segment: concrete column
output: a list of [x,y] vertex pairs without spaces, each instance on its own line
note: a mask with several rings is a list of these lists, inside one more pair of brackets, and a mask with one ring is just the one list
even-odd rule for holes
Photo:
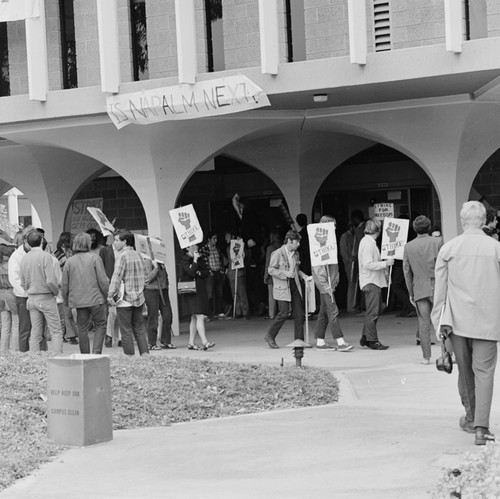
[[[33,205],[31,205],[31,209],[32,225],[36,228],[43,228],[40,218],[36,209]],[[47,238],[49,237],[48,235]]]
[[19,223],[18,195],[16,189],[12,189],[8,193],[8,213],[9,223],[14,225],[18,225]]

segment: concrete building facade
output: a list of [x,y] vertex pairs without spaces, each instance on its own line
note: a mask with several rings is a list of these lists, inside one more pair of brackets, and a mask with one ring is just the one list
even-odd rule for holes
[[[168,214],[195,173],[221,155],[259,170],[278,188],[292,214],[302,212],[312,215],[318,208],[318,192],[355,156],[381,146],[396,152],[421,173],[432,192],[429,209],[442,225],[446,240],[459,233],[458,207],[472,195],[485,198],[498,207],[500,124],[500,0],[365,0],[170,0],[40,0],[46,44],[34,45],[28,21],[0,22],[0,40],[7,40],[6,58],[0,59],[3,95],[0,99],[0,180],[3,193],[16,186],[36,208],[43,225],[52,241],[67,227],[67,213],[74,198],[88,195],[90,183],[111,169],[132,188],[143,207],[123,205],[123,209],[142,210],[147,232],[168,242],[170,276],[176,275],[172,226]],[[168,121],[143,126],[132,124],[118,131],[106,113],[106,97],[184,84],[189,85],[240,74],[250,79],[268,95],[271,105],[257,110],[196,119]],[[405,168],[365,160],[358,183],[368,176],[380,193],[405,187]],[[29,52],[46,56],[45,72],[34,74]],[[179,28],[195,33],[191,43],[179,43]],[[47,80],[47,92],[33,99]],[[342,175],[338,174],[334,183],[341,191]],[[110,48],[116,47],[116,57],[107,60]],[[195,80],[190,83],[187,68],[193,68]],[[109,91],[112,78],[118,81],[115,91]],[[103,34],[98,25],[104,21],[108,23]]]

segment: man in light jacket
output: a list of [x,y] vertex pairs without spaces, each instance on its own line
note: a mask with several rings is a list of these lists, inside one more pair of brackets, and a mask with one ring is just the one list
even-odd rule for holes
[[469,432],[475,428],[475,445],[482,445],[495,439],[489,428],[495,369],[497,361],[497,343],[500,339],[500,308],[498,304],[500,293],[500,243],[483,232],[481,228],[485,224],[486,214],[485,207],[479,201],[470,201],[463,204],[460,215],[464,232],[442,246],[438,254],[435,270],[435,282],[434,305],[431,316],[438,340],[449,337],[455,354],[459,373],[458,384],[459,392],[466,415],[461,417],[459,423],[463,430]]
[[273,278],[273,294],[278,306],[278,312],[265,337],[265,340],[270,348],[274,349],[279,348],[275,341],[276,337],[289,315],[291,304],[294,322],[294,339],[304,339],[304,307],[299,277],[306,281],[312,278],[300,271],[300,265],[299,256],[297,251],[300,244],[300,236],[296,231],[290,230],[285,237],[285,243],[283,246],[272,253],[268,270],[269,275]]
[[80,353],[90,353],[90,346],[88,334],[90,323],[93,322],[95,330],[92,353],[101,354],[106,331],[106,305],[109,283],[102,260],[97,254],[91,251],[92,237],[87,233],[78,233],[73,242],[73,249],[74,255],[69,258],[64,266],[62,280],[62,296],[65,307],[75,308],[77,312],[77,323],[79,334]]

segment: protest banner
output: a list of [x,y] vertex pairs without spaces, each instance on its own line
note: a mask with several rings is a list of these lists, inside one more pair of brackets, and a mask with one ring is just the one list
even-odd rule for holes
[[114,233],[115,230],[113,226],[109,221],[100,208],[91,207],[87,207],[87,209],[91,214],[98,224],[101,231],[104,236],[106,236]]
[[82,199],[73,201],[70,213],[70,232],[74,234],[86,231],[91,228],[99,229],[99,226],[92,215],[87,210],[88,206],[102,209],[103,205],[103,198],[90,198],[88,199]]
[[130,93],[111,95],[106,98],[106,103],[108,115],[118,129],[132,123],[143,125],[170,120],[181,120],[234,113],[270,105],[269,99],[262,89],[243,75],[234,75],[229,77],[199,81],[192,85],[183,84],[167,87]]
[[374,206],[374,218],[379,219],[390,218],[394,218],[394,204],[392,203],[376,203]]
[[384,220],[382,232],[381,253],[381,257],[383,260],[390,258],[401,260],[403,259],[404,247],[406,244],[408,236],[409,220],[405,219],[385,218]]
[[40,4],[39,0],[0,0],[0,22],[16,21],[40,17]]
[[309,241],[311,260],[311,265],[314,266],[334,264],[338,264],[337,246],[335,231],[335,222],[329,222],[325,223],[308,224],[307,229]]
[[189,246],[203,242],[203,231],[197,217],[196,213],[192,204],[181,207],[169,211],[169,212],[181,249],[187,248]]

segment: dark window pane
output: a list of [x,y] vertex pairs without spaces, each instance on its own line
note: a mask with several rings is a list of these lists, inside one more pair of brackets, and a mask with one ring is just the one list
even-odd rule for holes
[[7,32],[7,23],[3,22],[0,25],[0,96],[10,96],[10,86],[9,63],[8,45]]
[[222,4],[222,0],[205,0],[206,23],[207,35],[207,46],[208,72],[221,71],[225,69],[224,50],[223,16]]
[[306,61],[305,27],[304,0],[286,0],[285,4],[286,14],[287,53],[288,62]]
[[131,0],[131,21],[132,43],[134,81],[145,80],[149,79],[148,62],[147,26],[146,23],[146,11],[145,0]]
[[68,89],[78,87],[77,74],[76,47],[74,17],[74,7],[73,0],[59,0],[60,14],[61,36],[62,71],[63,75],[63,88]]

